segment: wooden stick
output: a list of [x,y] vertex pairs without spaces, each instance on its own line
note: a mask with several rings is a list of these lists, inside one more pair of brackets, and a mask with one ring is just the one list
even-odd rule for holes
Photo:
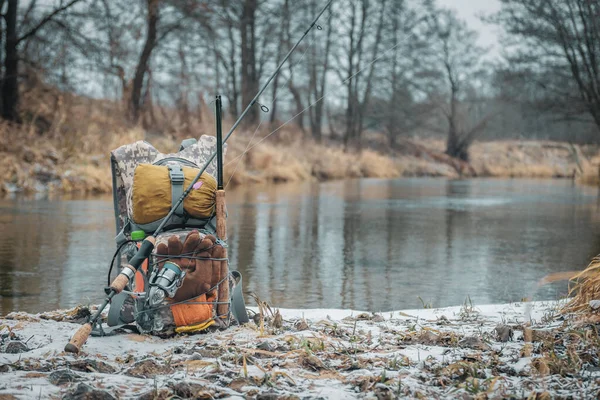
[[[226,209],[226,202],[225,191],[221,189],[222,190],[217,190],[216,197],[217,237],[223,241],[227,241]],[[229,273],[227,260],[219,261],[220,265],[220,280],[225,279],[220,285],[218,291],[218,301],[225,303],[229,301],[229,281],[228,277]],[[218,304],[217,310],[217,314],[223,318],[227,316],[229,309],[228,304]],[[227,258],[227,249],[223,247],[221,254],[222,256],[218,258]]]
[[216,231],[218,238],[223,241],[227,241],[226,211],[225,190],[217,190],[216,197],[216,210],[217,224]]

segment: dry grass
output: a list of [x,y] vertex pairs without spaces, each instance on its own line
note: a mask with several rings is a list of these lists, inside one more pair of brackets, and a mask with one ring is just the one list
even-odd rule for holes
[[[265,141],[241,157],[250,138],[243,133],[229,146],[226,158],[225,178],[228,182],[232,175],[231,183],[235,185],[250,182],[293,182],[313,179],[320,180],[328,180],[350,178],[371,177],[390,178],[402,176],[402,169],[399,162],[393,158],[370,150],[365,150],[359,153],[343,151],[341,148],[318,144],[310,140],[301,141],[297,140],[271,142]],[[255,139],[253,144],[259,140]]]
[[500,141],[496,142],[475,143],[471,150],[471,164],[479,176],[522,178],[548,178],[571,177],[578,168],[576,159],[570,146],[566,143],[562,143],[542,141]]
[[573,285],[570,289],[569,293],[572,297],[562,310],[563,313],[590,313],[595,311],[589,305],[590,300],[600,300],[600,256],[596,256],[590,263],[587,268],[572,278]]

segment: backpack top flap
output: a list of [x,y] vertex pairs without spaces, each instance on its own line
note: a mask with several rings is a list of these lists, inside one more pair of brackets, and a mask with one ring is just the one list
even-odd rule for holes
[[[132,187],[135,169],[137,165],[142,163],[153,164],[168,158],[176,158],[185,160],[193,163],[200,167],[204,165],[216,150],[216,137],[210,136],[202,135],[197,143],[191,144],[179,152],[168,154],[161,153],[149,143],[145,141],[140,141],[119,147],[111,152],[111,165],[113,180],[113,198],[116,222],[116,229],[117,233],[121,231],[126,221],[128,215],[127,198],[127,191]],[[217,174],[216,157],[207,167],[205,172],[213,176]],[[226,145],[223,145],[223,152],[225,153]]]

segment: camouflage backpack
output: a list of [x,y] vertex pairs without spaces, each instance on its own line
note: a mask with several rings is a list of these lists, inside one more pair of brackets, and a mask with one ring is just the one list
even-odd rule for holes
[[[128,289],[113,298],[108,317],[108,325],[115,327],[134,323],[140,332],[162,335],[177,332],[189,332],[203,330],[212,326],[223,328],[229,326],[232,321],[243,323],[248,321],[241,286],[241,274],[236,271],[230,271],[227,258],[222,256],[227,244],[216,238],[216,216],[212,207],[212,213],[201,218],[190,217],[183,208],[183,202],[156,238],[156,245],[152,255],[136,273]],[[173,206],[185,189],[183,172],[186,167],[194,169],[186,172],[196,174],[198,169],[204,165],[216,150],[216,137],[202,135],[199,140],[192,139],[184,140],[178,153],[162,154],[147,141],[140,141],[119,147],[111,153],[111,164],[113,184],[113,193],[118,249],[115,256],[118,266],[126,264],[136,252],[140,237],[152,234],[163,219],[143,224],[136,223],[133,218],[135,205],[132,194],[136,178],[141,179],[136,171],[145,170],[150,165],[168,167],[171,188],[170,199]],[[214,179],[217,170],[216,161],[212,161],[206,169],[207,179]],[[176,274],[167,286],[161,284],[163,277]],[[156,199],[164,202],[164,193],[156,195]],[[153,202],[152,197],[145,197],[144,202]]]

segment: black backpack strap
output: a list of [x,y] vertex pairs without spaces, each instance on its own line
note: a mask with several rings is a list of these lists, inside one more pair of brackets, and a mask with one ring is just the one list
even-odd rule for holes
[[232,295],[231,300],[231,309],[233,316],[239,324],[244,324],[250,321],[247,312],[243,296],[242,283],[242,274],[238,271],[232,270],[230,272],[236,282]]
[[121,292],[112,298],[107,318],[107,322],[108,326],[118,326],[131,323],[134,321],[126,318],[122,313],[124,303],[128,300],[129,294],[124,292]]

